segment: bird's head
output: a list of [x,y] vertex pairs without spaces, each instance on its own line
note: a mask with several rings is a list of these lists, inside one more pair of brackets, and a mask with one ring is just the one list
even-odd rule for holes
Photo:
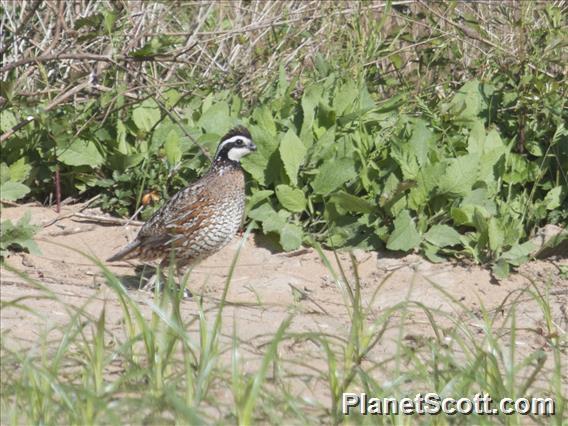
[[229,161],[239,163],[241,158],[256,150],[256,146],[253,142],[250,132],[244,126],[239,126],[232,129],[221,139],[214,158],[214,162]]

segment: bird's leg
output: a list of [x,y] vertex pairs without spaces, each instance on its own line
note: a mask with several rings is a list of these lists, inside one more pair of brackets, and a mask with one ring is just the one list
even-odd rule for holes
[[141,290],[143,291],[154,292],[154,291],[157,285],[159,291],[161,291],[163,287],[162,284],[161,276],[161,272],[158,268],[155,272],[140,289]]
[[178,265],[176,267],[178,278],[178,285],[179,287],[183,287],[183,298],[192,298],[193,296],[192,292],[186,287],[187,280],[186,276],[188,276],[188,274],[184,274],[183,271],[183,267],[182,267]]

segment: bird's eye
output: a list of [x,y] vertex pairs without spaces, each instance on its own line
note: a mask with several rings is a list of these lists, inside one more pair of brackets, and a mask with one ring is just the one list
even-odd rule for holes
[[242,146],[244,143],[245,142],[241,139],[237,139],[236,143],[238,146]]

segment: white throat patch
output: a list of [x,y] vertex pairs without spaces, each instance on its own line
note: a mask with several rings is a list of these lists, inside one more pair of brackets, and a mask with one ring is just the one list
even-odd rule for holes
[[251,151],[248,147],[244,146],[242,147],[235,147],[229,150],[228,154],[228,158],[232,161],[234,161],[238,162],[243,156],[247,154]]

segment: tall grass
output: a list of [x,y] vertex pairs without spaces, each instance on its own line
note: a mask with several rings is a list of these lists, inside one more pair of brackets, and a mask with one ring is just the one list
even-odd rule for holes
[[[363,300],[354,257],[351,265],[354,275],[349,276],[340,261],[336,269],[321,250],[322,261],[327,267],[343,297],[347,333],[298,332],[292,325],[299,314],[292,309],[273,334],[266,335],[254,354],[248,342],[242,341],[234,315],[232,328],[226,322],[232,317],[227,312],[227,294],[239,253],[231,266],[222,296],[211,311],[200,297],[194,301],[195,315],[185,319],[181,314],[182,293],[170,277],[166,279],[164,291],[154,293],[152,300],[145,305],[135,300],[119,279],[94,257],[86,256],[99,266],[114,300],[119,303],[123,320],[119,332],[108,320],[108,305],[95,294],[80,306],[72,306],[27,276],[25,282],[68,313],[64,324],[41,331],[36,340],[17,351],[8,332],[3,333],[1,345],[2,390],[0,399],[3,424],[180,424],[233,423],[248,425],[258,423],[403,424],[492,423],[525,424],[528,418],[520,415],[489,417],[388,416],[368,418],[354,412],[347,418],[340,412],[343,392],[366,392],[369,396],[412,397],[417,393],[435,392],[443,396],[462,397],[485,391],[495,400],[503,397],[550,396],[556,400],[556,415],[552,417],[531,417],[530,422],[562,425],[566,414],[565,364],[566,336],[558,331],[551,318],[551,303],[547,286],[531,285],[513,295],[496,312],[482,308],[472,313],[453,296],[438,288],[440,298],[449,302],[454,312],[444,312],[410,299],[372,313],[370,307],[389,277],[377,285],[371,300]],[[519,304],[528,300],[538,304],[547,328],[543,333],[543,348],[519,354],[517,333],[525,328],[517,322]],[[316,344],[319,355],[314,358],[303,352],[283,354],[282,347],[297,342]],[[11,311],[28,313],[27,300],[2,300],[2,316]],[[416,336],[416,323],[408,318],[421,313],[430,330]],[[386,355],[375,349],[393,344],[393,351]],[[230,306],[235,312],[248,307]]]

